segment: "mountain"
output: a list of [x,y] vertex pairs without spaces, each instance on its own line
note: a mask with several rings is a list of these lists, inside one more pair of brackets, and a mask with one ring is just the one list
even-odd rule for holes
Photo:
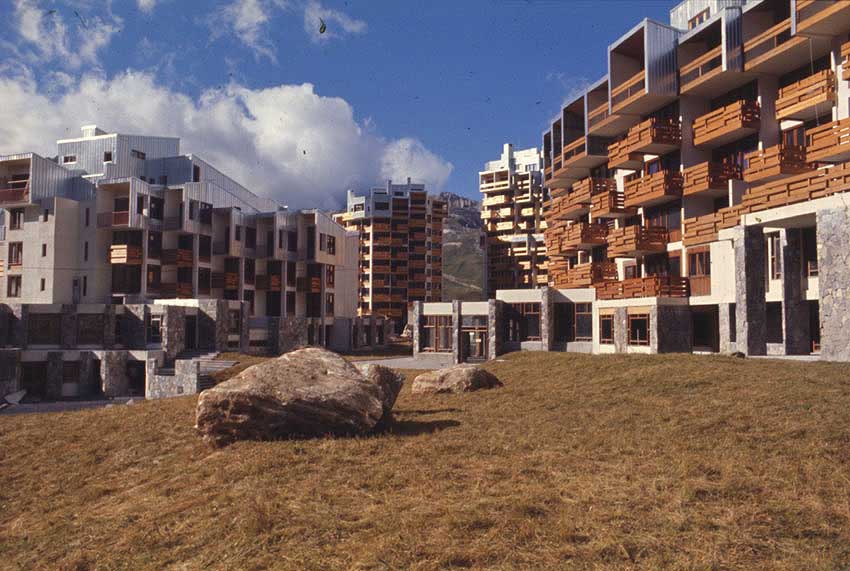
[[447,203],[448,215],[444,223],[443,234],[443,288],[442,293],[443,301],[450,301],[456,299],[468,301],[477,301],[485,299],[483,288],[484,253],[479,242],[483,225],[480,216],[480,202],[448,192],[442,192],[439,197]]

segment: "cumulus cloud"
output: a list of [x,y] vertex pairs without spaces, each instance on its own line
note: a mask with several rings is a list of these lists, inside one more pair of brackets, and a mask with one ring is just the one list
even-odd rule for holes
[[254,52],[255,57],[259,60],[265,58],[276,63],[277,59],[275,46],[269,34],[267,25],[276,9],[282,8],[286,5],[283,0],[234,0],[216,12],[210,21],[213,34],[220,35],[223,30],[229,33]]
[[254,90],[235,83],[225,88],[205,91],[197,98],[161,86],[150,73],[129,71],[109,79],[98,75],[85,75],[79,80],[60,79],[68,86],[59,96],[47,96],[32,77],[0,77],[0,90],[4,95],[4,104],[0,108],[0,154],[32,151],[49,157],[55,154],[55,139],[78,135],[80,125],[94,123],[108,131],[181,137],[181,152],[197,154],[258,194],[269,196],[296,207],[338,208],[342,206],[346,188],[364,189],[387,177],[402,180],[409,176],[416,182],[425,182],[430,190],[439,191],[454,167],[413,138],[385,140],[356,119],[352,107],[342,98],[320,96],[311,84],[285,85]]
[[137,0],[137,4],[140,11],[147,13],[151,13],[154,9],[157,3],[157,0]]
[[[365,21],[353,18],[342,12],[324,7],[316,0],[310,0],[307,4],[304,11],[304,27],[313,42],[322,42],[348,34],[360,34],[366,32],[367,26]],[[323,33],[319,26],[324,21],[326,28]]]
[[84,2],[75,3],[70,7],[63,7],[55,9],[45,9],[33,0],[14,0],[14,16],[20,41],[16,48],[16,56],[33,63],[43,63],[57,61],[71,69],[78,69],[85,65],[98,65],[98,53],[108,45],[123,23],[122,19],[111,12],[111,2],[91,6]]

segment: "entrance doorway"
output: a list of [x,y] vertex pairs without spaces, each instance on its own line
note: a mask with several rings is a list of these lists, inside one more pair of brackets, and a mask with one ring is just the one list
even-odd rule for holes
[[821,340],[820,331],[819,308],[819,302],[815,300],[816,301],[809,301],[809,330],[811,353],[820,353],[820,344]]
[[488,334],[486,328],[463,328],[461,336],[463,361],[485,361],[487,358],[487,348]]
[[185,318],[185,349],[189,351],[193,351],[197,349],[197,316],[191,315],[187,315]]
[[46,399],[46,389],[47,370],[45,362],[21,362],[21,389],[26,390],[25,402],[39,402]]
[[718,306],[714,305],[707,306],[691,307],[692,327],[692,349],[699,351],[704,351],[719,352],[719,315]]
[[128,390],[129,396],[144,396],[145,394],[146,375],[145,364],[143,361],[135,360],[129,360],[126,365],[126,371],[128,382]]
[[572,303],[556,303],[554,306],[554,342],[564,344],[573,340],[574,324],[574,309]]

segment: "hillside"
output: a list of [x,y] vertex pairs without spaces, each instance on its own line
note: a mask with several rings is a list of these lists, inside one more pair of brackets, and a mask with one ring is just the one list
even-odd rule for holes
[[699,356],[595,356],[521,352],[486,366],[504,380],[505,388],[463,395],[415,397],[405,388],[397,404],[394,422],[387,433],[367,438],[241,443],[217,451],[204,446],[192,431],[195,397],[71,413],[0,417],[0,549],[3,569],[64,571],[246,569],[305,570],[580,569],[631,570],[843,570],[850,567],[850,388],[845,365]]
[[457,299],[475,301],[484,299],[483,285],[484,255],[480,245],[480,232],[483,226],[480,217],[480,202],[443,191],[439,197],[447,201],[449,212],[448,219],[444,225],[443,244],[443,299],[447,301]]

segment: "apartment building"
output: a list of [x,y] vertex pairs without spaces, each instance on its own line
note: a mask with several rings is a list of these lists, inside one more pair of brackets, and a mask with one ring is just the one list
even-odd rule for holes
[[413,308],[418,326],[418,351],[453,351],[459,359],[491,356],[516,348],[564,349],[599,353],[712,352],[739,351],[748,355],[813,355],[826,360],[850,361],[850,267],[847,256],[850,233],[850,35],[850,2],[822,0],[688,0],[671,9],[669,24],[645,19],[608,46],[606,74],[564,106],[543,135],[544,185],[550,190],[545,233],[551,286],[534,293],[535,299],[504,299],[517,292],[500,292],[483,307],[421,305]]
[[414,301],[439,301],[442,295],[442,236],[444,219],[447,212],[445,201],[427,194],[424,185],[412,183],[409,178],[405,184],[397,184],[387,181],[385,187],[376,187],[364,195],[357,195],[351,189],[347,193],[347,210],[334,218],[359,235],[359,271],[358,284],[359,296],[358,315],[381,315],[393,320],[399,332],[407,322],[408,304]]
[[547,198],[547,191],[542,185],[542,163],[538,148],[532,148],[516,151],[511,144],[505,144],[500,158],[486,163],[483,171],[479,172],[479,187],[482,194],[481,215],[485,232],[485,289],[492,298],[497,290],[536,288],[547,284],[548,259],[546,253],[543,232],[547,226],[544,216],[544,204]]
[[[357,344],[372,344],[384,335],[372,334],[373,323],[356,318],[357,236],[317,210],[292,212],[276,202],[256,195],[197,156],[180,154],[179,139],[109,133],[87,125],[79,138],[58,141],[58,156],[52,160],[32,153],[0,156],[0,203],[6,224],[0,231],[0,251],[6,256],[0,267],[0,301],[5,379],[0,379],[0,388],[22,386],[45,397],[82,396],[77,388],[63,388],[55,378],[49,392],[40,383],[52,359],[58,359],[57,372],[65,368],[68,387],[77,374],[80,358],[115,359],[116,352],[148,385],[158,371],[173,372],[182,357],[190,368],[192,353],[228,350],[276,353],[300,344],[318,344],[345,351]],[[103,378],[101,385],[127,387],[127,382]],[[140,322],[137,332],[127,324],[128,320]]]

